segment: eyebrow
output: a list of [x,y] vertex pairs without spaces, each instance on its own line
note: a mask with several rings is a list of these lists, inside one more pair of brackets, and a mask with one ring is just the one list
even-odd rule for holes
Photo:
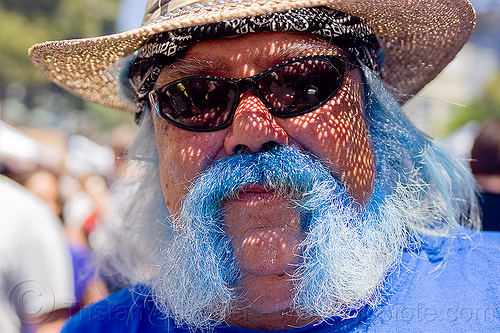
[[164,75],[159,74],[161,79],[168,82],[176,80],[184,77],[204,75],[208,75],[211,73],[223,71],[225,66],[221,64],[217,64],[213,61],[198,59],[179,59],[172,64],[166,67],[167,69]]
[[289,46],[285,47],[279,49],[275,56],[280,60],[285,61],[290,59],[308,55],[317,54],[342,55],[346,53],[346,51],[344,51],[339,47],[331,43],[326,40],[318,39],[313,39],[302,43],[295,43]]

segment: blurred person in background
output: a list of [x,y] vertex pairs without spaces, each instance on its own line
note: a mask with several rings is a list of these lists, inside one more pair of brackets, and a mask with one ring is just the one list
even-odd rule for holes
[[481,190],[480,195],[480,203],[482,211],[482,226],[484,231],[500,231],[500,120],[489,120],[485,121],[478,135],[475,140],[471,150],[471,155],[470,166],[472,171]]
[[44,202],[17,183],[2,175],[0,181],[0,332],[59,332],[66,318],[71,314],[70,309],[75,302],[71,256],[60,220]]
[[62,206],[63,204],[59,188],[59,179],[55,174],[48,171],[42,169],[34,172],[25,180],[23,185],[29,190],[40,198],[46,203],[56,216],[62,219]]
[[[91,197],[78,196],[74,197],[70,203],[65,204],[60,200],[59,180],[57,176],[45,170],[40,170],[28,177],[24,186],[46,202],[53,212],[62,218],[62,222],[64,226],[66,239],[70,249],[73,271],[73,278],[75,295],[76,301],[71,310],[72,314],[76,313],[83,307],[94,303],[100,300],[108,294],[106,285],[102,279],[97,273],[93,253],[88,241],[88,235],[94,228],[96,216],[94,205]],[[69,216],[68,212],[70,205],[84,206],[84,211],[80,208],[77,212],[78,218],[74,212]],[[77,205],[74,201],[80,201]],[[65,209],[60,206],[64,205]]]
[[41,198],[62,221],[71,255],[73,270],[73,278],[76,301],[72,308],[73,314],[88,305],[100,300],[108,294],[107,288],[101,277],[97,274],[93,252],[88,239],[89,235],[94,229],[100,217],[107,208],[107,189],[102,177],[97,175],[87,176],[82,181],[82,189],[73,195],[65,202],[61,199],[59,177],[55,174],[41,168],[27,177],[23,185],[34,194]]

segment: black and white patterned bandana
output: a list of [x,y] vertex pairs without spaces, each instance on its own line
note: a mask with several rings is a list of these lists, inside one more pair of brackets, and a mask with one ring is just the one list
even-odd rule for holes
[[229,36],[258,32],[286,31],[308,33],[320,36],[344,48],[374,71],[380,72],[378,56],[379,44],[372,30],[356,18],[350,15],[323,7],[316,8],[302,8],[245,18],[235,19],[199,26],[183,28],[154,35],[141,49],[129,69],[128,76],[128,82],[136,103],[138,113],[142,112],[147,101],[147,96],[154,86],[162,69],[166,66],[173,63],[184,55],[190,46],[196,42]]

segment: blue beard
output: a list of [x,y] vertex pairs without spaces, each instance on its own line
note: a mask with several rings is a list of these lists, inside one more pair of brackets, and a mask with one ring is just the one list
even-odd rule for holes
[[234,302],[238,296],[235,291],[240,277],[240,270],[235,260],[232,245],[225,232],[223,202],[232,198],[246,185],[263,185],[281,195],[289,196],[296,210],[300,213],[302,231],[306,237],[302,245],[301,262],[292,276],[295,286],[291,309],[305,316],[326,318],[334,316],[346,317],[350,312],[368,304],[375,303],[385,275],[401,249],[403,241],[403,229],[394,214],[388,216],[362,209],[350,197],[342,183],[316,158],[291,147],[277,147],[268,151],[252,154],[240,154],[215,162],[197,178],[186,197],[180,214],[173,222],[178,232],[162,244],[164,261],[156,273],[152,290],[157,303],[164,312],[174,317],[178,324],[186,324],[196,327],[207,327],[223,320],[231,313]]

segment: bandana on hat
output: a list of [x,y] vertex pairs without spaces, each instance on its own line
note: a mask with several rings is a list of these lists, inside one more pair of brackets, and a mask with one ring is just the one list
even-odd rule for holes
[[128,72],[128,83],[137,104],[137,111],[136,118],[138,118],[147,102],[147,96],[154,86],[162,69],[166,66],[173,63],[184,55],[190,46],[199,41],[257,32],[282,31],[309,33],[323,37],[332,42],[345,48],[373,71],[380,72],[378,56],[379,44],[371,29],[356,18],[347,14],[326,8],[302,8],[245,18],[228,20],[205,25],[178,29],[154,35],[143,47],[138,53]]

